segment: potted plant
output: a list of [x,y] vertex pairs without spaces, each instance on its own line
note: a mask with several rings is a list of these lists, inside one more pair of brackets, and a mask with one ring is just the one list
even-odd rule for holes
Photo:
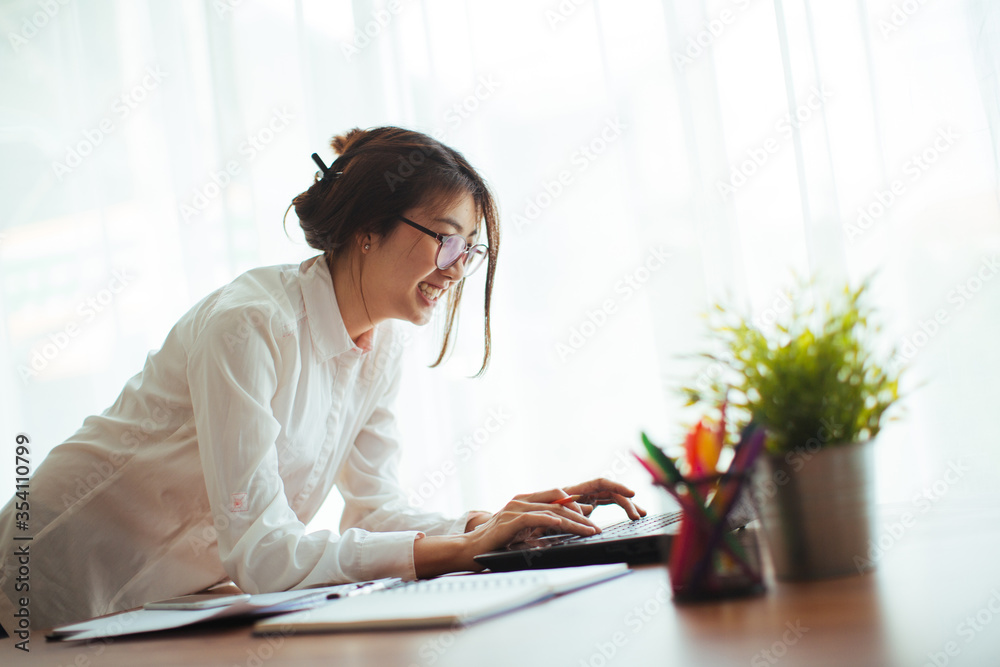
[[789,306],[769,324],[759,324],[718,304],[708,328],[718,351],[697,355],[711,361],[712,372],[703,374],[699,384],[682,388],[690,404],[728,401],[735,429],[750,423],[766,428],[765,452],[760,458],[752,488],[776,575],[780,580],[811,579],[861,572],[872,564],[866,557],[873,532],[873,441],[881,428],[885,411],[898,400],[899,369],[889,369],[875,357],[873,311],[865,302],[869,281],[824,300],[811,298],[820,291],[815,281],[800,285]]

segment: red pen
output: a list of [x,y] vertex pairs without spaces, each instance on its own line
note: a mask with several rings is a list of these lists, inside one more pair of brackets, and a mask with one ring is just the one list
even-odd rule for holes
[[558,499],[551,501],[554,504],[563,505],[563,506],[571,502],[577,502],[584,496],[577,494]]

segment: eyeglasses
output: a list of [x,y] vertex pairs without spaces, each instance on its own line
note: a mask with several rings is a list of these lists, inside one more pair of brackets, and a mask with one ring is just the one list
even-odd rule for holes
[[439,243],[435,261],[437,268],[443,270],[450,267],[464,257],[464,276],[468,276],[475,272],[482,264],[488,253],[488,247],[484,244],[468,244],[465,238],[458,234],[447,235],[436,233],[410,220],[403,216],[399,215],[399,219],[410,226],[436,239]]

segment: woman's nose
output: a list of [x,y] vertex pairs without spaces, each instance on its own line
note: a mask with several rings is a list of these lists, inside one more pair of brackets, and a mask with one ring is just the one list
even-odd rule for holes
[[441,272],[451,280],[456,282],[464,277],[465,265],[467,254],[463,253],[455,262],[445,269],[441,269]]

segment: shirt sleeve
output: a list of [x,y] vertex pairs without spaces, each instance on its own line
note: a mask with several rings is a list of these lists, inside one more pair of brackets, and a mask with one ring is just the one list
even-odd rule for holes
[[[427,535],[463,534],[469,518],[469,511],[456,518],[450,518],[438,513],[423,512],[411,506],[398,480],[398,462],[401,454],[399,436],[393,409],[399,390],[402,369],[399,354],[393,359],[384,364],[378,364],[389,377],[388,388],[378,402],[372,414],[356,438],[354,446],[338,476],[337,485],[345,501],[340,528],[342,532],[355,528],[361,528],[371,531],[417,530]],[[390,343],[390,347],[399,351],[399,343]],[[383,349],[368,354],[386,354]]]
[[229,311],[214,315],[189,349],[188,378],[205,484],[218,538],[218,550],[222,565],[235,584],[248,593],[272,592],[328,583],[359,581],[391,576],[414,580],[413,542],[418,532],[375,533],[357,528],[338,534],[325,530],[307,533],[288,503],[279,470],[276,442],[281,427],[269,406],[277,391],[281,360],[280,347],[268,321],[245,317],[242,312]]

